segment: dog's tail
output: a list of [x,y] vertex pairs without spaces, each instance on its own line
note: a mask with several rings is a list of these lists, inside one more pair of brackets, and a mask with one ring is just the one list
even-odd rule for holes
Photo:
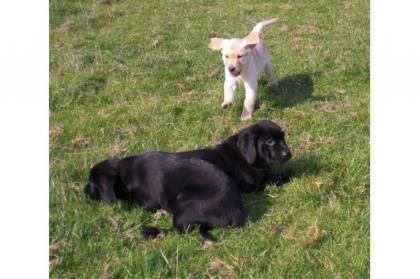
[[254,45],[258,43],[261,39],[261,35],[264,28],[265,27],[272,24],[276,23],[278,20],[278,18],[274,18],[269,20],[263,21],[257,24],[252,30],[244,39],[245,42],[249,45]]
[[276,23],[279,19],[278,18],[274,18],[272,19],[266,20],[259,23],[255,25],[255,26],[252,30],[250,34],[255,33],[256,33],[260,34],[266,26]]

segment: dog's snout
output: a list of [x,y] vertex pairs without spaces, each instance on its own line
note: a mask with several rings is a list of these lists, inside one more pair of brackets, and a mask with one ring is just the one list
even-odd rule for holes
[[286,159],[290,159],[292,155],[289,149],[281,151],[281,156]]
[[236,69],[237,68],[231,66],[229,67],[228,68],[230,72],[234,72]]

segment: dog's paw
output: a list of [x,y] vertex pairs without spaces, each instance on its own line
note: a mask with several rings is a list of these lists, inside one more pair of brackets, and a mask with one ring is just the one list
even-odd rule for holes
[[222,108],[225,109],[229,108],[233,105],[232,102],[223,102],[221,105]]
[[252,113],[247,110],[244,108],[241,115],[240,119],[241,121],[245,121],[251,119],[252,117]]
[[159,237],[159,235],[163,232],[157,228],[149,226],[142,226],[140,230],[140,234],[146,239],[153,239]]
[[294,175],[295,177],[295,173],[294,172],[290,170],[291,171],[289,171],[282,173],[281,174],[282,181],[285,183],[289,182],[293,177]]
[[295,175],[293,171],[290,170],[285,172],[279,173],[275,176],[278,184],[282,184],[290,182],[294,175]]

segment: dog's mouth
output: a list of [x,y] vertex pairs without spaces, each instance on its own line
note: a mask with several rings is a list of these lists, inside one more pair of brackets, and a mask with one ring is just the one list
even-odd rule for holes
[[288,151],[286,152],[281,154],[280,158],[281,162],[282,163],[286,162],[291,159],[292,155],[290,151]]
[[235,77],[238,77],[240,75],[241,71],[230,71],[230,74]]
[[269,165],[280,165],[286,162],[291,159],[292,155],[290,151],[282,151],[282,152],[275,154],[269,154],[269,156],[265,157],[264,158],[266,164]]
[[292,155],[290,151],[288,149],[287,151],[283,151],[278,154],[277,155],[274,161],[281,164],[286,162],[291,159]]

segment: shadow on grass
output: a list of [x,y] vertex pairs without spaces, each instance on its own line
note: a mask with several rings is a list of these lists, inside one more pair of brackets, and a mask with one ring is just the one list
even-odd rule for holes
[[310,157],[306,157],[295,159],[293,159],[286,163],[280,166],[274,167],[273,170],[275,172],[285,173],[289,173],[291,177],[289,178],[299,177],[305,174],[318,174],[321,169],[321,166],[318,158],[314,156],[308,156]]
[[[313,156],[305,158],[301,158],[294,160],[292,160],[280,166],[273,168],[273,173],[281,173],[286,175],[291,179],[302,176],[308,174],[317,174],[321,169],[318,158]],[[242,195],[244,206],[250,223],[256,222],[263,217],[263,216],[269,209],[272,205],[271,199],[267,195],[263,193],[259,193],[255,194],[250,194]],[[277,184],[277,188],[281,188],[287,184],[290,180]]]
[[244,207],[248,218],[248,222],[252,223],[257,221],[262,218],[265,213],[270,208],[272,204],[270,200],[265,193],[259,193],[257,194],[250,194],[242,195]]
[[[323,97],[318,97],[312,96],[314,90],[314,86],[313,79],[321,75],[321,72],[311,73],[307,73],[305,72],[286,76],[278,81],[278,85],[275,87],[267,86],[269,85],[263,87],[263,94],[261,94],[261,103],[266,102],[278,107],[283,108],[294,106],[300,103],[302,103],[310,99],[313,100],[323,100]],[[266,83],[263,79],[262,83]]]

